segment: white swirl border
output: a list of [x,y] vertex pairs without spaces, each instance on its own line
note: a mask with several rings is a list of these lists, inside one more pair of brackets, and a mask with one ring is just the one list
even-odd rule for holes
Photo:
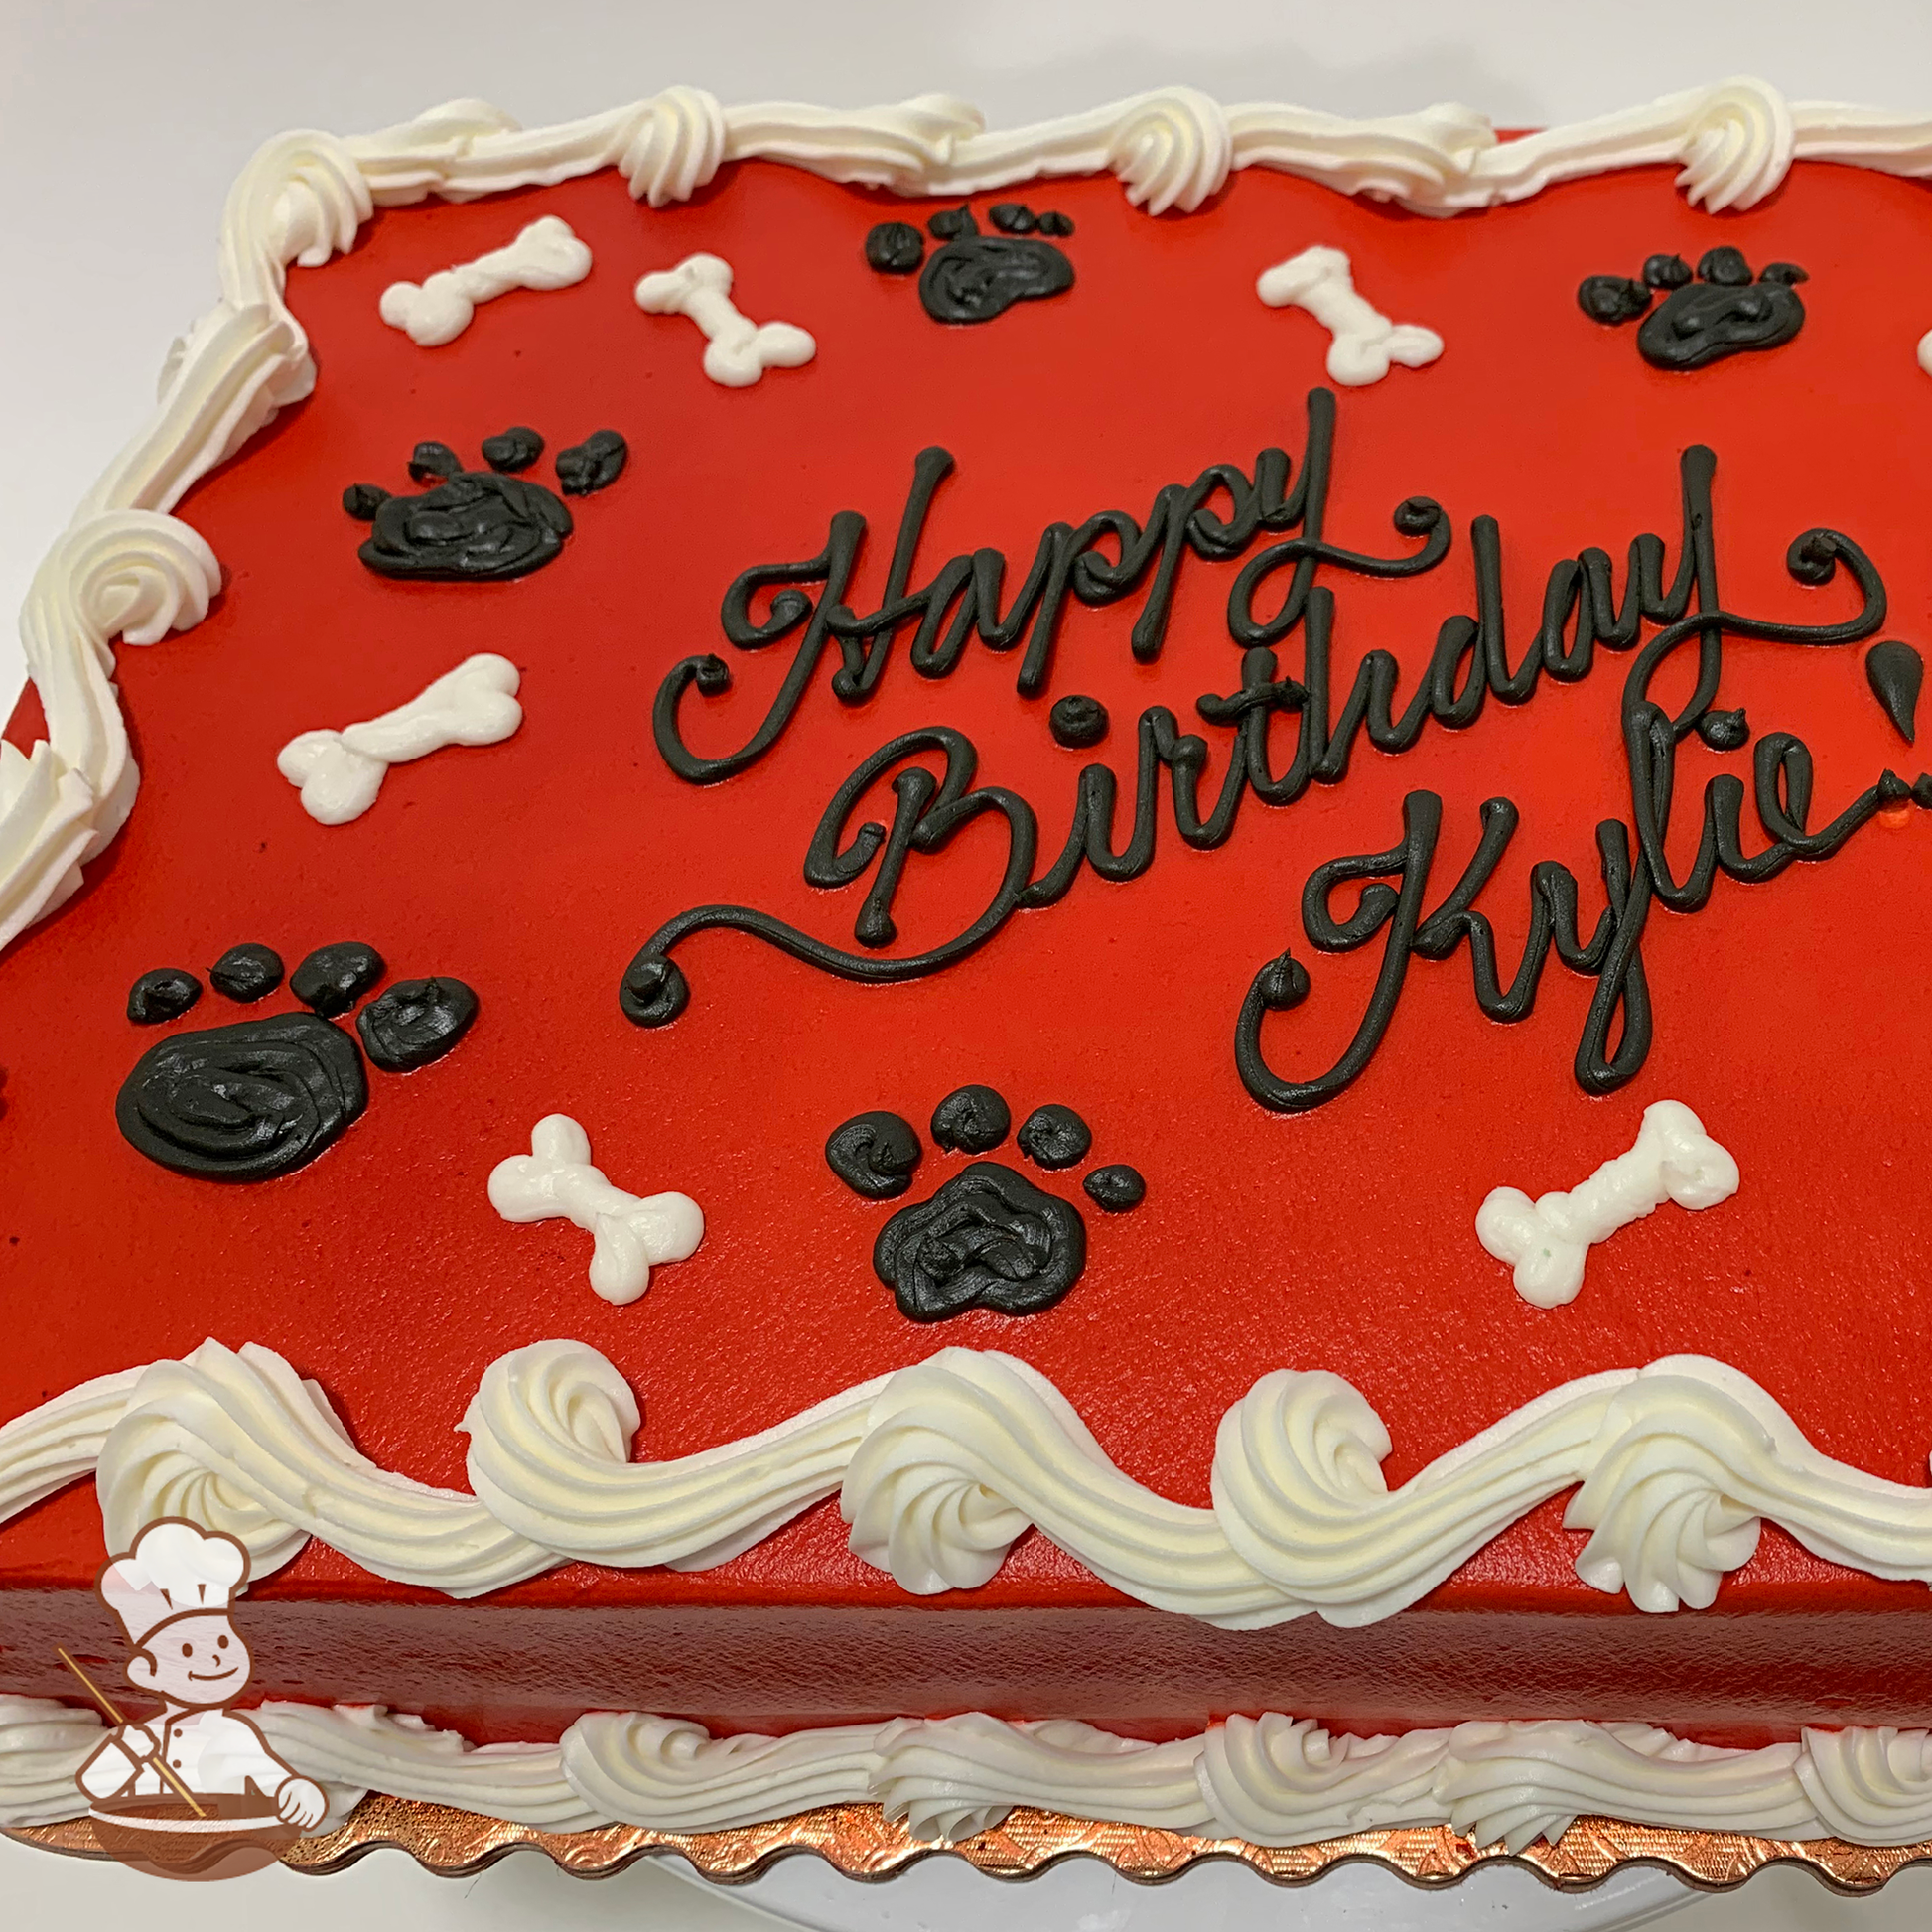
[[838,1494],[854,1552],[917,1596],[979,1587],[1029,1525],[1130,1598],[1225,1628],[1263,1628],[1311,1613],[1344,1628],[1372,1624],[1416,1602],[1508,1526],[1549,1498],[1571,1492],[1564,1523],[1590,1533],[1575,1563],[1583,1582],[1654,1613],[1711,1606],[1724,1576],[1749,1561],[1767,1519],[1824,1559],[1879,1578],[1932,1583],[1932,1494],[1828,1458],[1764,1390],[1725,1363],[1688,1355],[1587,1377],[1548,1391],[1389,1489],[1380,1469],[1392,1444],[1382,1420],[1350,1383],[1327,1371],[1272,1370],[1221,1418],[1207,1509],[1178,1504],[1123,1474],[1052,1382],[1016,1357],[958,1347],[841,1393],[758,1434],[674,1460],[630,1461],[641,1411],[624,1377],[588,1344],[551,1339],[493,1362],[458,1425],[469,1437],[468,1491],[427,1486],[361,1455],[322,1391],[269,1349],[207,1341],[187,1357],[93,1380],[0,1427],[0,1521],[92,1472],[109,1550],[159,1516],[182,1515],[242,1540],[259,1576],[282,1566],[315,1536],[376,1576],[469,1599],[574,1559],[618,1568],[709,1569],[754,1546],[817,1501]]
[[1425,213],[1447,215],[1520,200],[1556,183],[1625,167],[1674,164],[1690,201],[1711,210],[1750,207],[1776,190],[1795,159],[1823,160],[1911,177],[1932,176],[1932,118],[1827,102],[1790,102],[1763,81],[1741,77],[1503,143],[1485,118],[1453,104],[1361,121],[1275,103],[1222,106],[1194,88],[1172,87],[1013,131],[988,130],[975,108],[940,94],[863,110],[780,103],[726,107],[703,90],[680,86],[603,115],[529,132],[487,102],[456,100],[398,126],[353,139],[301,130],[270,139],[249,162],[227,199],[218,253],[220,299],[169,352],[155,414],[100,478],[37,572],[21,620],[28,671],[40,693],[48,734],[27,753],[0,743],[0,948],[65,901],[130,813],[138,783],[112,674],[112,640],[149,644],[199,621],[220,587],[219,565],[202,537],[170,513],[190,486],[316,383],[310,345],[283,298],[288,265],[319,266],[347,248],[376,207],[483,196],[619,167],[633,195],[654,207],[690,197],[728,161],[761,158],[908,196],[956,196],[1036,179],[1111,171],[1150,213],[1195,210],[1243,167],[1269,167]]
[[[1912,1846],[1932,1837],[1932,1732],[1886,1728],[1807,1729],[1799,1739],[1745,1751],[1701,1745],[1649,1726],[1577,1721],[1485,1722],[1365,1738],[1331,1733],[1306,1719],[1232,1717],[1201,1734],[1159,1744],[1133,1740],[1069,1720],[1015,1725],[980,1713],[717,1739],[689,1720],[601,1712],[580,1717],[557,1742],[482,1746],[380,1707],[267,1702],[250,1714],[283,1760],[324,1787],[330,1807],[319,1831],[335,1830],[369,1790],[562,1834],[621,1824],[683,1835],[733,1830],[839,1804],[874,1804],[917,1840],[953,1844],[1000,1825],[1014,1806],[1266,1847],[1295,1847],[1376,1830],[1447,1825],[1479,1848],[1556,1844],[1579,1816],[1804,1842],[1830,1838],[1868,1847]],[[48,1700],[0,1697],[0,1828],[16,1829],[72,1819],[85,1808],[73,1776],[104,1734],[92,1711]]]

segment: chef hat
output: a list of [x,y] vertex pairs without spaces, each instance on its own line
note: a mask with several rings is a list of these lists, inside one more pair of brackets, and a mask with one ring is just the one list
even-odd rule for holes
[[96,1591],[125,1626],[130,1643],[140,1648],[159,1625],[179,1615],[207,1612],[226,1613],[233,1595],[246,1584],[249,1561],[245,1547],[229,1535],[205,1531],[185,1519],[162,1519],[143,1528],[127,1555],[111,1561],[99,1573]]

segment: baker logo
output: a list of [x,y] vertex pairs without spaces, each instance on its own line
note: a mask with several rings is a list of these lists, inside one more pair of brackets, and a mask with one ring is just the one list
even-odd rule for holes
[[97,1842],[115,1858],[153,1875],[184,1879],[221,1879],[264,1868],[289,1844],[322,1821],[328,1805],[323,1790],[275,1755],[252,1721],[227,1709],[248,1685],[252,1655],[231,1617],[231,1604],[246,1587],[250,1559],[242,1543],[181,1519],[162,1519],[144,1527],[126,1554],[108,1561],[95,1580],[98,1594],[124,1626],[132,1651],[124,1675],[138,1693],[162,1703],[158,1716],[130,1723],[65,1650],[61,1659],[80,1678],[115,1727],[76,1773]]

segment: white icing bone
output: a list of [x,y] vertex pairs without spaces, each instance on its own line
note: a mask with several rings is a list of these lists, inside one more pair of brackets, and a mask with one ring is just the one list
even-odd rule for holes
[[709,340],[702,364],[709,379],[724,386],[747,386],[758,382],[768,367],[800,367],[814,358],[817,346],[810,333],[785,322],[754,324],[731,301],[734,272],[730,264],[716,255],[696,252],[669,270],[644,275],[635,286],[635,301],[646,313],[688,316]]
[[519,728],[523,713],[515,696],[520,676],[512,662],[495,653],[479,653],[429,685],[416,698],[372,720],[349,725],[342,731],[321,729],[301,734],[282,749],[276,761],[283,776],[300,788],[303,807],[321,824],[338,825],[356,819],[374,803],[390,764],[411,760],[450,745],[482,746],[505,740]]
[[467,329],[478,305],[513,289],[556,290],[581,282],[592,268],[591,250],[559,216],[547,215],[527,224],[508,245],[430,276],[420,285],[403,281],[388,286],[379,300],[381,320],[406,334],[420,346],[436,346],[453,341]]
[[1332,380],[1344,386],[1363,386],[1383,379],[1393,362],[1419,369],[1443,353],[1443,338],[1423,326],[1395,323],[1375,309],[1354,287],[1348,256],[1338,248],[1312,246],[1263,272],[1256,285],[1260,299],[1270,307],[1301,306],[1332,334],[1325,369]]
[[1492,1256],[1513,1266],[1516,1291],[1535,1307],[1553,1308],[1574,1300],[1583,1283],[1588,1247],[1670,1200],[1689,1210],[1701,1210],[1729,1198],[1739,1186],[1738,1167],[1731,1154],[1707,1135],[1699,1118],[1684,1104],[1666,1099],[1647,1106],[1637,1140],[1629,1151],[1607,1162],[1574,1191],[1546,1193],[1533,1202],[1516,1188],[1500,1187],[1489,1192],[1476,1216],[1477,1237]]
[[678,1191],[639,1198],[615,1187],[591,1161],[587,1132],[569,1116],[554,1114],[540,1120],[532,1131],[532,1153],[504,1159],[492,1172],[486,1187],[491,1204],[505,1220],[523,1224],[564,1217],[596,1238],[588,1279],[595,1292],[614,1305],[633,1302],[647,1290],[652,1265],[689,1258],[702,1240],[705,1219],[696,1202]]

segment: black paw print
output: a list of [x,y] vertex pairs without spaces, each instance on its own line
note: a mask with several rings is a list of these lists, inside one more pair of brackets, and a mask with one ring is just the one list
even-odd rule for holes
[[[930,1323],[979,1307],[1014,1315],[1040,1311],[1061,1300],[1084,1271],[1086,1224],[1077,1206],[1043,1190],[1006,1164],[975,1159],[922,1201],[897,1210],[881,1230],[874,1248],[874,1267],[908,1319]],[[923,1152],[916,1132],[901,1116],[881,1110],[860,1115],[836,1128],[825,1146],[828,1163],[839,1178],[867,1199],[889,1199],[907,1191]],[[1011,1112],[1001,1095],[986,1086],[966,1086],[947,1096],[934,1111],[929,1127],[934,1144],[948,1151],[981,1156],[1002,1145],[1011,1130]],[[1035,1165],[1053,1172],[1080,1164],[1092,1148],[1091,1131],[1072,1109],[1048,1104],[1035,1109],[1021,1126],[1015,1144]],[[1128,1212],[1144,1199],[1147,1183],[1132,1167],[1117,1165],[1090,1171],[1082,1185],[1092,1203],[1111,1213]]]
[[[466,983],[448,977],[397,982],[356,1014],[361,1050],[349,1032],[334,1024],[381,979],[386,965],[376,950],[357,941],[321,946],[301,961],[287,985],[305,1010],[248,1018],[209,1030],[172,1035],[143,1054],[118,1091],[115,1115],[122,1134],[139,1153],[174,1172],[217,1180],[248,1181],[275,1178],[309,1164],[358,1119],[368,1103],[362,1052],[383,1071],[409,1073],[455,1048],[477,1016],[478,997]],[[283,960],[268,946],[243,943],[230,949],[208,969],[208,981],[224,998],[247,1005],[265,999],[283,983]],[[202,997],[202,981],[182,968],[161,968],[140,975],[128,995],[127,1018],[139,1025],[163,1024],[185,1015]]]
[[[486,470],[470,472],[448,446],[428,440],[417,445],[407,465],[416,483],[432,485],[416,495],[394,495],[370,483],[350,484],[341,499],[348,515],[374,526],[357,553],[368,569],[393,578],[436,581],[512,579],[537,570],[555,558],[574,526],[570,511],[557,494],[523,475],[544,451],[543,439],[531,429],[516,427],[483,441]],[[628,446],[617,431],[599,430],[581,444],[559,451],[554,466],[564,494],[585,495],[607,487],[623,472]]]
[[[939,211],[927,221],[928,232],[942,244],[925,262],[919,281],[919,297],[928,316],[941,323],[966,324],[992,320],[1020,301],[1041,299],[1066,292],[1074,284],[1073,264],[1053,240],[1073,233],[1071,218],[1052,210],[1036,214],[1022,203],[997,203],[987,212],[997,234],[983,235],[967,206]],[[907,275],[921,269],[925,238],[909,222],[894,221],[876,225],[866,236],[864,255],[870,266],[885,274]]]
[[[1720,246],[1704,254],[1694,275],[1681,256],[1658,254],[1645,261],[1640,281],[1602,274],[1587,278],[1578,289],[1579,304],[1592,319],[1613,327],[1644,316],[1637,338],[1639,352],[1655,367],[1677,370],[1697,369],[1740,350],[1769,348],[1790,341],[1803,325],[1806,311],[1794,285],[1809,279],[1803,269],[1786,261],[1768,264],[1754,280],[1745,257],[1735,247]],[[1646,315],[1656,290],[1670,291],[1660,307]]]

